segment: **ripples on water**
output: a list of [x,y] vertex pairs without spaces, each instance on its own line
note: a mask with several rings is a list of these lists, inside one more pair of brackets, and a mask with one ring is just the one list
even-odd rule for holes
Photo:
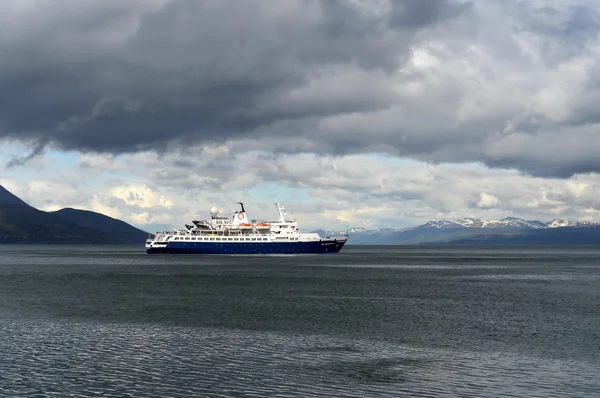
[[511,355],[422,349],[367,340],[338,339],[317,335],[302,336],[262,332],[239,332],[215,329],[134,325],[110,325],[14,321],[1,323],[2,351],[0,396],[99,396],[112,397],[135,396],[179,397],[200,396],[259,396],[280,397],[289,396],[318,397],[335,396],[362,397],[366,396],[393,397],[400,395],[427,397],[446,397],[450,395],[469,397],[498,396],[530,397],[571,396],[576,397],[597,396],[598,388],[597,374],[587,364],[574,361],[567,362]]
[[0,253],[0,397],[95,397],[338,397],[600,397],[600,321],[598,280],[600,252],[474,251],[463,249],[348,249],[344,255],[243,260],[237,258],[172,256],[148,257],[134,250],[112,249],[92,250],[83,248],[22,250],[14,247]]

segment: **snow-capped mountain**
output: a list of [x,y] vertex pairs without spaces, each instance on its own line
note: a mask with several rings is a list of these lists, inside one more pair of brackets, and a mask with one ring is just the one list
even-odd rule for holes
[[[572,221],[557,219],[548,222],[544,222],[536,220],[528,220],[516,217],[507,217],[499,220],[483,220],[475,218],[466,218],[455,220],[446,220],[430,221],[424,224],[412,227],[404,228],[381,228],[369,229],[362,227],[355,227],[348,230],[349,234],[362,233],[372,234],[375,233],[382,233],[386,234],[417,229],[417,228],[432,229],[468,228],[479,229],[539,229],[550,228],[573,227],[591,227],[600,226],[600,223],[596,223],[585,221]],[[329,235],[343,234],[347,231],[330,231],[318,230]]]
[[593,223],[585,221],[581,222],[575,222],[556,219],[546,223],[536,220],[527,220],[515,217],[507,217],[500,220],[482,220],[475,218],[466,218],[458,220],[451,220],[431,221],[423,225],[426,228],[503,228],[530,229],[555,228],[564,227],[588,227],[600,225],[600,223]]
[[[596,227],[600,228],[600,223],[584,222],[576,222],[557,219],[547,222],[535,220],[530,220],[514,217],[508,217],[498,220],[483,220],[475,218],[465,218],[457,220],[448,220],[430,221],[421,225],[405,228],[383,228],[369,229],[362,227],[353,228],[348,230],[351,236],[352,244],[404,244],[437,243],[451,242],[457,240],[485,236],[517,236],[547,231],[564,229],[564,233],[569,234],[570,229],[592,229]],[[331,231],[317,230],[323,236],[334,236],[345,233],[347,231]]]
[[551,228],[570,227],[590,227],[599,226],[600,224],[600,223],[596,223],[585,221],[571,222],[573,221],[567,221],[559,219],[555,219],[545,224],[546,229],[547,228]]

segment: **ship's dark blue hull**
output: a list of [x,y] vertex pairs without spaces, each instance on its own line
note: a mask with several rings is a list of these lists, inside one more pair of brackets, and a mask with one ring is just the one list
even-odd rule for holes
[[338,253],[345,243],[345,240],[323,240],[311,242],[269,242],[259,243],[249,242],[240,243],[230,242],[226,243],[206,242],[178,242],[174,241],[170,242],[164,247],[148,247],[146,250],[148,254],[244,254],[248,255],[255,254],[317,254]]

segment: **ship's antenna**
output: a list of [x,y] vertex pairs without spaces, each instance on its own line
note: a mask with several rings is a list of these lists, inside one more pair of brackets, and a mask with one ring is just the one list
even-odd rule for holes
[[286,213],[284,206],[277,202],[276,198],[275,201],[275,202],[279,217],[280,222],[284,223],[286,221],[285,217]]

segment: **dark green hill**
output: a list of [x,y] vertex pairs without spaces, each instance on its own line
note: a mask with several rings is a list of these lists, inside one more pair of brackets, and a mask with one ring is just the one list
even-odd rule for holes
[[0,204],[0,242],[5,243],[37,243],[41,244],[52,243],[117,243],[110,236],[98,230],[87,228],[83,228],[73,224],[66,222],[52,214],[41,211],[29,206],[18,204]]
[[0,185],[0,243],[52,244],[56,243],[67,244],[135,244],[142,245],[149,234],[122,221],[94,212],[67,208],[54,212],[46,212],[35,209],[5,189]]
[[0,185],[0,205],[11,205],[9,204],[20,205],[29,206],[28,204],[10,192]]
[[95,229],[111,236],[117,237],[124,243],[143,243],[148,236],[148,233],[132,226],[123,221],[106,216],[102,214],[90,211],[66,208],[51,213],[65,221],[76,225],[85,228]]

